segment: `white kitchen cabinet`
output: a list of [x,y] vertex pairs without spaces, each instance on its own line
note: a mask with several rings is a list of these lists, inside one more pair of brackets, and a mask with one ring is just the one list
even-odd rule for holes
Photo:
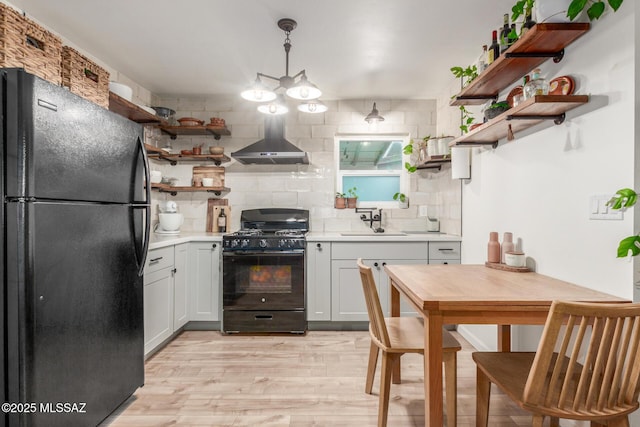
[[174,265],[174,306],[173,329],[175,331],[185,325],[188,321],[189,296],[187,280],[187,266],[188,244],[184,243],[174,246],[174,256],[175,260]]
[[174,248],[172,246],[151,251],[148,254],[145,268],[144,283],[144,350],[145,356],[173,334],[174,309]]
[[331,321],[331,242],[321,242],[307,241],[306,260],[306,309],[308,321]]
[[194,321],[219,321],[220,317],[220,303],[221,281],[220,268],[221,244],[218,242],[193,242],[189,244],[188,257],[188,280],[191,291],[189,320]]
[[429,242],[429,264],[460,264],[461,260],[461,242]]
[[[388,278],[384,271],[384,267],[387,263],[400,264],[428,263],[428,242],[391,242],[361,243],[333,242],[331,252],[331,321],[367,321],[368,317],[358,268],[356,262],[358,258],[362,258],[365,265],[372,267],[378,290],[381,305],[385,314],[389,315],[389,296],[390,292]],[[401,312],[408,314],[415,314],[414,310],[404,303]]]

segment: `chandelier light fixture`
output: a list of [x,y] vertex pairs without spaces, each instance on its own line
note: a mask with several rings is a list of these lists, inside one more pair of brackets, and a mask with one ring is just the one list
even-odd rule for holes
[[385,120],[383,116],[380,115],[377,109],[376,104],[374,101],[372,111],[366,116],[364,120],[368,123],[371,124],[375,124],[381,122]]
[[[289,75],[289,54],[291,47],[289,36],[292,30],[296,28],[297,24],[295,20],[288,18],[278,20],[277,26],[284,31],[286,36],[284,46],[286,56],[285,75],[279,78],[258,72],[255,82],[240,94],[245,100],[266,103],[259,106],[258,110],[263,113],[271,115],[286,114],[288,110],[283,95],[277,93],[282,88],[288,97],[298,100],[303,101],[298,107],[299,111],[310,113],[318,113],[327,111],[327,106],[317,99],[323,94],[315,85],[308,80],[304,69],[292,76]],[[273,80],[279,84],[275,87],[271,88],[263,82],[261,78]]]

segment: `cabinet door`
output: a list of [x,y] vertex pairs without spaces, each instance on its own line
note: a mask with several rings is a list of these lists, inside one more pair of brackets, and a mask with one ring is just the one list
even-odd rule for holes
[[173,330],[176,331],[187,323],[188,319],[188,313],[189,293],[187,283],[187,255],[188,243],[176,245],[174,248],[174,257],[175,261],[174,268],[174,317]]
[[331,320],[331,243],[327,242],[307,242],[306,281],[306,296],[307,320],[312,321],[326,321]]
[[[380,293],[381,304],[384,304],[383,309],[386,316],[390,316],[390,286],[389,278],[383,268],[380,268],[380,282],[378,286]],[[400,300],[400,306],[401,316],[420,316],[420,315],[409,301],[401,295]],[[427,264],[427,260],[426,257],[422,259],[390,260],[391,261],[383,261],[379,264],[383,266],[387,264]]]
[[[331,321],[369,321],[360,275],[355,259],[352,260],[336,260],[331,263]],[[383,310],[386,310],[380,291],[379,269],[374,266],[375,262],[379,264],[379,260],[363,260],[364,264],[373,268],[373,272],[380,297]]]
[[193,321],[219,321],[220,263],[220,243],[203,242],[189,243],[189,255],[188,260],[189,264],[188,279],[191,295],[190,314],[189,319]]
[[172,268],[166,268],[145,275],[144,280],[144,351],[146,355],[159,345],[173,333],[174,293],[172,272]]

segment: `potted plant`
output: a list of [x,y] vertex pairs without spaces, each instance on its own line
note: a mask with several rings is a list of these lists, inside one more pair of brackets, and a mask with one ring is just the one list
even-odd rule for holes
[[484,110],[484,115],[487,120],[493,119],[494,118],[510,109],[509,104],[505,101],[498,102],[494,102]]
[[345,195],[344,193],[336,192],[335,196],[335,200],[334,207],[337,209],[345,209],[346,207],[346,200]]
[[[606,204],[613,209],[618,210],[620,209],[625,210],[630,207],[634,206],[637,201],[638,195],[634,190],[625,187],[624,189],[618,190],[614,196]],[[640,235],[637,234],[632,236],[627,237],[620,241],[617,251],[617,257],[626,257],[631,250],[631,256],[636,256],[640,254]]]
[[401,209],[407,209],[409,206],[409,198],[403,193],[398,192],[394,194],[393,199],[397,201],[398,201],[399,207]]
[[357,197],[358,199],[357,192],[356,194],[357,189],[355,186],[347,190],[348,196],[347,198],[346,196],[346,207],[349,208],[356,208],[357,202]]
[[[590,5],[587,12],[589,20],[599,19],[606,9],[606,3],[602,0],[572,0],[567,11],[567,16],[572,20],[582,13],[585,8],[588,4]],[[607,0],[607,4],[616,12],[622,4],[624,0]]]

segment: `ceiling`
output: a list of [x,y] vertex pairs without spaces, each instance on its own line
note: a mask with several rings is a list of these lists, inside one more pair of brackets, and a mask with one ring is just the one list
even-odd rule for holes
[[323,91],[322,99],[428,99],[437,97],[452,81],[450,66],[472,64],[479,54],[482,45],[490,42],[491,30],[501,25],[503,13],[509,12],[515,0],[184,0],[56,0],[8,0],[12,4],[83,50],[158,95],[202,95],[238,93],[254,80],[257,72],[279,77],[285,74],[284,33],[275,23],[285,16],[297,20],[298,26],[291,34],[290,76],[305,68],[309,79]]

